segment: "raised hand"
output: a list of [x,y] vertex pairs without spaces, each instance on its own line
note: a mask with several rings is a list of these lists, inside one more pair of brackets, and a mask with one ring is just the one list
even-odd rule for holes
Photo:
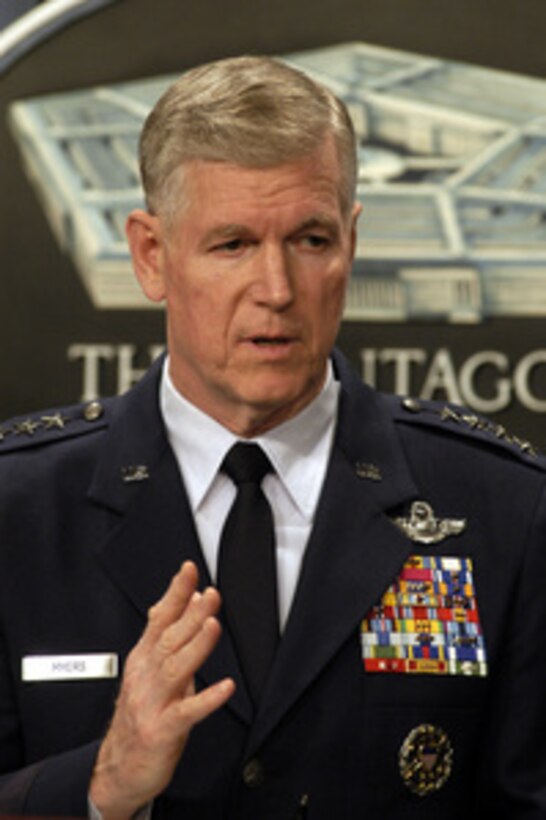
[[198,574],[194,563],[186,562],[175,576],[163,598],[149,610],[147,628],[127,658],[120,693],[110,728],[100,748],[90,786],[90,798],[106,820],[125,820],[149,802],[167,786],[182,754],[190,732],[194,725],[222,706],[234,692],[235,684],[229,677],[196,694],[193,676],[216,646],[221,628],[216,616],[220,606],[220,596],[215,588],[206,588],[203,593],[197,592]]

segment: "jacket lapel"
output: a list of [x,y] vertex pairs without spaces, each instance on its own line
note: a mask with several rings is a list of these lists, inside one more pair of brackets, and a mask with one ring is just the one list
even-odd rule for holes
[[[118,400],[89,493],[92,502],[107,509],[108,522],[106,538],[97,548],[98,559],[123,596],[142,614],[144,628],[147,611],[165,592],[173,576],[185,560],[192,560],[198,567],[201,587],[210,584],[210,577],[202,553],[186,493],[175,458],[167,439],[157,401],[160,366],[159,362],[130,393]],[[251,721],[252,709],[229,635],[224,629],[219,643],[198,676],[205,686],[227,675],[233,677],[237,685],[236,693],[228,705],[244,720]],[[146,467],[141,480],[127,481],[127,467],[134,476],[134,467]]]
[[388,402],[363,385],[336,360],[336,364],[341,370],[342,389],[338,430],[326,480],[293,605],[249,744],[255,748],[356,630],[368,611],[381,597],[411,552],[412,544],[392,523],[388,512],[416,495],[416,489],[389,417]]

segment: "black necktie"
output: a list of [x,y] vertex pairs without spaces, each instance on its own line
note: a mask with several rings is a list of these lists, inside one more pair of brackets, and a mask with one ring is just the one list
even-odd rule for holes
[[276,582],[275,540],[271,508],[261,488],[261,482],[266,473],[272,471],[268,457],[257,444],[239,442],[234,445],[226,456],[221,468],[237,485],[237,495],[224,525],[220,542],[218,573],[218,582],[227,619],[253,700],[257,703],[271,665],[279,636]]

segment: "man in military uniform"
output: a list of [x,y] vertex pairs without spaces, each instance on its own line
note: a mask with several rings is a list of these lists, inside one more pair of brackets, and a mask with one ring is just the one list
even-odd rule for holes
[[288,66],[263,58],[236,58],[204,66],[186,74],[164,95],[146,122],[141,143],[141,164],[148,208],[130,214],[127,231],[136,273],[147,297],[166,304],[168,354],[124,397],[10,421],[0,429],[0,460],[0,811],[23,814],[100,815],[106,820],[144,816],[247,820],[378,818],[546,818],[546,508],[544,463],[529,445],[461,409],[379,395],[360,382],[334,347],[354,250],[357,220],[355,140],[345,107],[330,93]]

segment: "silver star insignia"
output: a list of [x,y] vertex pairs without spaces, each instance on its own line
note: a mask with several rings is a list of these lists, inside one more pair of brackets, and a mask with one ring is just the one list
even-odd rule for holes
[[56,413],[50,416],[42,416],[41,420],[46,430],[53,429],[64,429],[66,423],[71,419],[63,417],[60,413]]
[[41,423],[33,421],[29,418],[29,419],[14,425],[14,433],[17,435],[27,434],[25,435],[33,436],[35,432],[41,425]]

